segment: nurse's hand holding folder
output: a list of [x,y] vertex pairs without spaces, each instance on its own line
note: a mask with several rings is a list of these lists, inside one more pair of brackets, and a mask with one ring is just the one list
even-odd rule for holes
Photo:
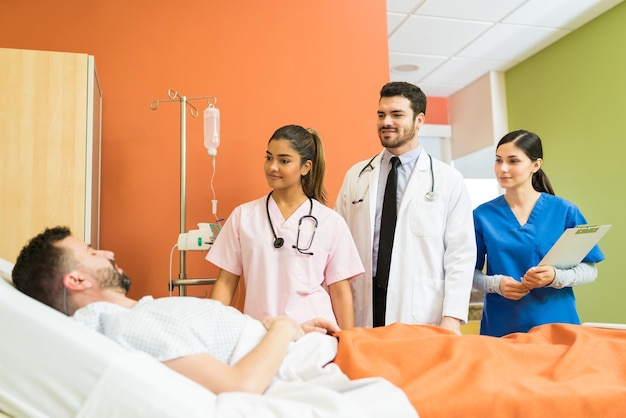
[[605,258],[596,243],[609,226],[590,227],[579,209],[572,203],[555,195],[549,180],[541,168],[543,161],[541,139],[534,133],[521,130],[508,133],[497,144],[494,170],[499,184],[506,191],[503,195],[476,208],[474,214],[477,249],[477,261],[473,284],[475,289],[485,293],[485,298],[480,330],[482,335],[501,336],[516,332],[526,332],[535,326],[550,323],[563,323],[580,324],[572,286],[590,283],[597,278],[596,263]]
[[597,244],[612,225],[579,225],[575,227],[566,229],[550,250],[543,258],[537,267],[530,268],[522,279],[522,284],[530,289],[547,286],[559,288],[584,284],[594,280],[597,275],[595,264],[583,263],[584,258],[593,250],[599,251]]
[[556,275],[555,269],[551,266],[539,266],[530,268],[522,278],[521,282],[523,286],[527,288],[528,290],[536,288],[544,287],[549,285],[553,282]]

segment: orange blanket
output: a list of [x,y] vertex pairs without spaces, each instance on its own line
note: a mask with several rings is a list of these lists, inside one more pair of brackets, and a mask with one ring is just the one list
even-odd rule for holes
[[339,335],[338,353],[335,361],[350,378],[358,378],[381,375],[403,389],[422,418],[519,417],[585,417],[626,417],[626,331],[600,329],[571,325],[554,324],[536,327],[528,333],[517,333],[501,338],[473,335],[458,336],[437,327],[396,323],[386,327],[371,329],[360,328],[342,331]]

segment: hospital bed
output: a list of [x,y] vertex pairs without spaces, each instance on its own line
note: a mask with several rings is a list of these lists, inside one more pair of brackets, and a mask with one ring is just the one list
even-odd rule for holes
[[[0,416],[19,417],[253,417],[257,418],[399,416],[389,409],[395,405],[414,405],[406,416],[414,416],[417,409],[421,418],[524,417],[610,418],[626,416],[626,330],[556,324],[537,327],[529,332],[497,338],[474,335],[459,336],[436,327],[399,324],[373,329],[359,328],[341,331],[334,363],[354,382],[363,382],[360,401],[323,388],[294,385],[295,390],[280,389],[261,395],[234,392],[216,395],[173,371],[147,355],[127,351],[109,339],[81,326],[62,314],[20,293],[6,281],[0,279],[0,317],[2,321],[2,342],[0,346]],[[401,394],[368,390],[368,380],[381,378],[402,389]],[[12,265],[0,259],[0,274],[9,272]]]
[[[350,418],[356,416],[376,417],[391,409],[393,416],[416,418],[417,414],[401,390],[380,378],[351,381],[334,365],[319,377],[325,384],[314,384],[305,379],[285,384],[275,384],[263,395],[237,392],[214,394],[144,353],[128,351],[113,341],[79,324],[57,311],[24,295],[13,287],[10,281],[11,263],[0,259],[0,311],[2,338],[0,345],[0,417],[85,417],[216,418],[247,417],[262,418],[325,417]],[[388,397],[387,403],[372,402],[373,395],[382,390]],[[336,340],[317,333],[330,341]],[[293,363],[302,363],[297,358]]]

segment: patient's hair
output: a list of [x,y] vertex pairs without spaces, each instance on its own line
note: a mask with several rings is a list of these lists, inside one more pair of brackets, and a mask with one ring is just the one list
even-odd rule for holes
[[70,229],[62,226],[48,228],[43,232],[33,238],[24,246],[19,255],[12,272],[12,280],[17,289],[29,296],[63,312],[62,299],[63,286],[62,277],[71,266],[73,254],[69,251],[55,244],[71,235]]
[[413,120],[420,113],[426,114],[426,109],[427,99],[425,93],[417,86],[407,82],[401,82],[389,82],[383,86],[380,92],[380,98],[385,97],[391,97],[400,96],[404,97],[410,101],[412,110],[414,111]]
[[306,175],[301,177],[302,186],[304,193],[309,197],[317,200],[325,205],[328,197],[323,185],[325,170],[325,155],[321,140],[317,132],[311,128],[306,129],[298,125],[287,125],[276,130],[268,142],[275,140],[284,139],[288,141],[290,145],[299,155],[301,159],[301,165],[305,164],[307,160],[311,160],[312,166]]

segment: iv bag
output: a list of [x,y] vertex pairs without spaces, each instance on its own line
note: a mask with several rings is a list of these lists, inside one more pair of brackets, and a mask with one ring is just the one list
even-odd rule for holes
[[204,144],[207,149],[210,156],[215,156],[217,152],[217,148],[220,143],[220,110],[213,106],[209,106],[204,111]]

